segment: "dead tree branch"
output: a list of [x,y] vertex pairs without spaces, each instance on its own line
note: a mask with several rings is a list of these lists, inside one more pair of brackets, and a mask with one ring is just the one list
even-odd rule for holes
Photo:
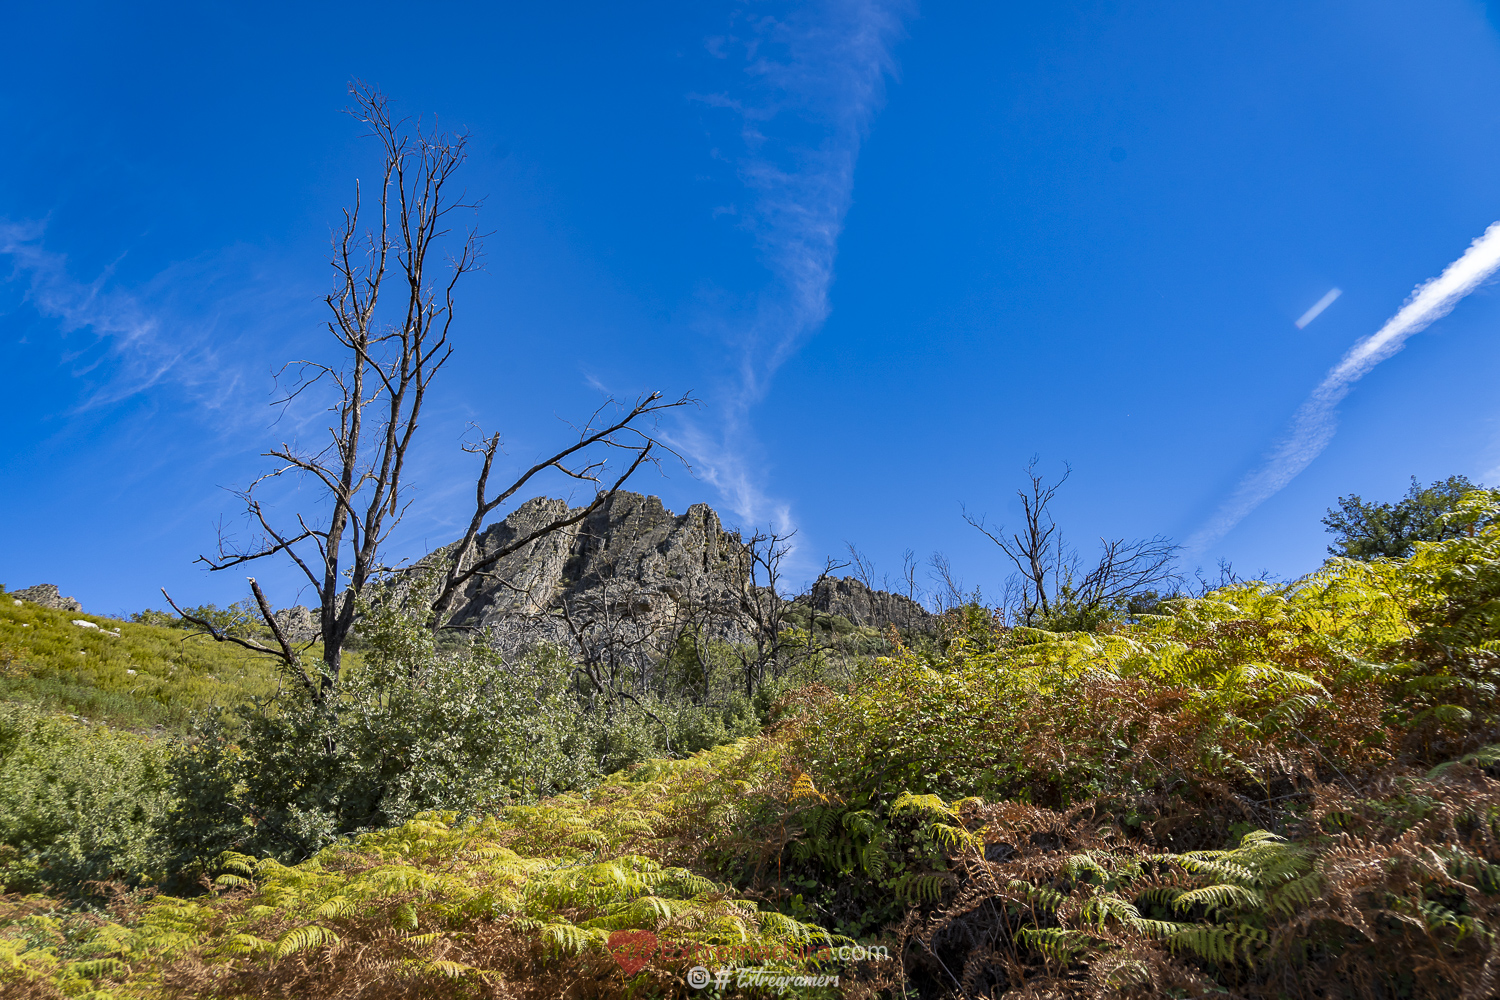
[[996,544],[1019,572],[1020,584],[1015,600],[1018,607],[1006,609],[1025,625],[1059,614],[1090,616],[1176,579],[1174,564],[1178,547],[1163,536],[1133,541],[1101,538],[1101,554],[1095,564],[1085,572],[1079,555],[1066,544],[1051,511],[1052,502],[1072,471],[1065,464],[1063,475],[1050,485],[1038,470],[1038,459],[1033,457],[1026,467],[1027,486],[1016,491],[1022,505],[1023,529],[1007,534],[1003,528],[988,528],[983,515],[977,518],[964,511],[965,520]]

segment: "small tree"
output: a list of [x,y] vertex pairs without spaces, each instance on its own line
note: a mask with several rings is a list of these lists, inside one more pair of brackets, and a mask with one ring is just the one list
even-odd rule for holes
[[[283,369],[288,388],[281,401],[284,406],[320,390],[330,390],[329,409],[334,416],[326,444],[313,449],[285,443],[265,453],[279,464],[238,494],[255,535],[244,545],[221,533],[218,553],[200,558],[214,572],[276,556],[289,558],[316,593],[323,669],[316,678],[304,666],[298,649],[275,620],[269,600],[252,577],[249,582],[271,642],[233,633],[209,619],[173,608],[206,635],[277,657],[318,703],[338,686],[342,656],[362,596],[383,571],[382,550],[410,504],[406,471],[429,388],[451,357],[456,287],[481,261],[480,235],[473,226],[454,234],[450,225],[455,212],[479,207],[454,187],[454,175],[465,159],[468,135],[437,133],[393,116],[385,94],[357,82],[350,88],[357,104],[350,112],[382,146],[382,168],[369,213],[360,186],[334,240],[335,289],[326,297],[329,329],[340,351],[333,361],[297,360]],[[686,396],[670,402],[651,392],[624,407],[609,399],[580,431],[575,442],[537,463],[492,497],[486,490],[501,440],[497,433],[468,449],[482,455],[474,512],[456,556],[424,616],[429,628],[442,627],[463,587],[509,552],[585,518],[646,462],[665,449],[643,425],[659,411],[693,402]],[[541,526],[506,549],[477,562],[470,559],[473,542],[485,519],[539,474],[550,469],[596,488],[592,503]],[[321,497],[319,508],[283,518],[262,498],[265,490],[290,478],[313,483]],[[630,459],[620,476],[610,476],[609,452],[622,449]]]
[[[1367,561],[1377,558],[1405,558],[1412,554],[1414,544],[1419,541],[1441,541],[1474,530],[1474,526],[1461,524],[1443,516],[1458,509],[1459,501],[1469,492],[1486,489],[1459,475],[1422,487],[1413,475],[1406,495],[1395,504],[1365,501],[1357,494],[1339,497],[1337,508],[1329,508],[1322,521],[1327,531],[1337,536],[1335,544],[1328,547],[1328,552],[1335,556]],[[1490,491],[1500,499],[1500,490]]]

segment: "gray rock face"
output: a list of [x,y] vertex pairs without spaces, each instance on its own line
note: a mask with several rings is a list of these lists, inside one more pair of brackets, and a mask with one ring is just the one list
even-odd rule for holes
[[[622,491],[583,521],[526,545],[498,561],[489,572],[468,584],[449,622],[455,626],[488,628],[491,642],[508,654],[544,643],[575,649],[580,627],[597,637],[603,629],[627,647],[660,627],[694,623],[733,643],[747,640],[755,628],[748,606],[765,598],[765,591],[752,591],[748,557],[738,535],[725,530],[716,512],[698,503],[679,516],[664,508],[660,498]],[[904,597],[870,589],[853,579],[822,579],[811,593],[797,599],[824,613],[842,615],[858,626],[928,628],[932,617],[922,606]],[[571,513],[563,500],[534,497],[477,537],[475,560],[482,559],[546,524]],[[433,552],[403,574],[407,586],[436,593],[443,572],[455,556],[456,543]],[[565,607],[574,620],[571,629],[562,612]]]
[[273,615],[278,627],[289,642],[305,642],[318,637],[320,629],[318,616],[310,609],[301,604],[276,611]]
[[[544,615],[567,600],[607,604],[619,618],[670,618],[682,603],[735,602],[747,586],[744,559],[737,536],[725,531],[714,510],[698,503],[679,516],[665,509],[659,498],[622,491],[583,521],[529,544],[501,559],[486,577],[470,582],[451,621],[456,625],[491,625],[517,618]],[[476,558],[481,559],[570,510],[563,500],[535,497],[478,536]],[[446,564],[453,556],[452,545],[434,552],[414,567],[414,574]]]
[[19,591],[11,592],[10,596],[15,599],[31,602],[50,609],[78,612],[83,610],[81,603],[71,597],[63,597],[55,584],[39,584]]
[[860,580],[852,577],[839,578],[825,577],[815,583],[810,593],[797,598],[797,602],[809,604],[819,612],[843,616],[855,625],[881,629],[893,624],[900,628],[930,629],[933,616],[920,604],[903,595],[871,589]]

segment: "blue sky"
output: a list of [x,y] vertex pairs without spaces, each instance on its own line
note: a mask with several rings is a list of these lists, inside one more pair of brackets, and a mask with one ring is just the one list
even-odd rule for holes
[[[1395,498],[1412,475],[1500,481],[1500,296],[1482,283],[1343,389],[1298,474],[1277,456],[1307,399],[1350,350],[1393,318],[1416,286],[1442,274],[1500,214],[1500,16],[1474,0],[1387,2],[925,4],[846,0],[831,3],[453,4],[414,19],[410,5],[35,5],[6,12],[14,45],[0,67],[0,350],[10,395],[0,474],[0,581],[13,588],[51,580],[102,613],[159,605],[158,586],[190,601],[239,598],[244,581],[191,565],[237,508],[229,492],[266,467],[257,454],[285,434],[269,405],[272,367],[318,351],[329,231],[376,152],[340,112],[352,77],[380,84],[403,108],[473,132],[466,187],[483,198],[489,267],[462,292],[457,362],[436,394],[417,471],[421,490],[395,554],[417,555],[458,535],[469,464],[458,446],[470,421],[504,434],[513,464],[541,455],[608,392],[694,391],[704,408],[667,430],[691,449],[696,470],[637,482],[676,510],[707,501],[733,523],[795,525],[804,574],[852,541],[892,572],[905,549],[946,552],[965,581],[997,596],[1005,571],[994,548],[959,519],[960,504],[1005,522],[1027,458],[1075,469],[1058,509],[1071,539],[1159,534],[1195,541],[1190,563],[1296,575],[1316,567],[1328,542],[1318,518],[1340,493]],[[1234,501],[1270,460],[1276,487],[1251,509]],[[291,575],[264,570],[278,604],[299,599]],[[1333,287],[1343,293],[1304,329],[1295,321]]]

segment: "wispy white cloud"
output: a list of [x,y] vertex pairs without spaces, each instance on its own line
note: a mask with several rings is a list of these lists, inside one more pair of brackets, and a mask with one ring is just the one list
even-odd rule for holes
[[737,115],[742,153],[736,164],[748,204],[714,209],[739,221],[753,236],[771,280],[745,315],[718,318],[706,325],[732,345],[733,375],[717,396],[714,417],[687,427],[678,442],[745,524],[790,523],[790,506],[767,496],[750,418],[753,407],[764,399],[776,372],[828,317],[838,242],[852,199],[855,168],[868,127],[883,102],[886,77],[895,71],[891,52],[911,7],[900,0],[828,0],[799,7],[779,18],[756,13],[737,22],[738,34],[706,40],[709,52],[719,58],[742,55],[744,78],[735,92],[702,96],[698,99]]
[[44,224],[0,222],[0,257],[10,261],[9,280],[25,287],[24,298],[39,316],[55,321],[60,334],[86,334],[91,338],[85,347],[75,346],[59,355],[62,362],[76,362],[72,372],[84,382],[73,406],[82,411],[112,404],[170,382],[184,390],[199,404],[219,411],[237,396],[233,391],[239,380],[239,366],[225,363],[209,337],[185,338],[183,330],[171,329],[134,294],[112,286],[113,266],[107,267],[91,281],[80,280],[71,274],[66,255],[44,247]]
[[1375,333],[1355,344],[1314,390],[1294,416],[1288,433],[1257,470],[1245,478],[1210,520],[1189,539],[1184,548],[1188,554],[1200,553],[1224,536],[1248,514],[1288,484],[1324,450],[1337,429],[1336,408],[1357,381],[1384,360],[1398,352],[1409,337],[1451,312],[1455,305],[1500,270],[1500,221],[1475,240],[1467,251],[1438,277],[1417,287],[1402,308]]

